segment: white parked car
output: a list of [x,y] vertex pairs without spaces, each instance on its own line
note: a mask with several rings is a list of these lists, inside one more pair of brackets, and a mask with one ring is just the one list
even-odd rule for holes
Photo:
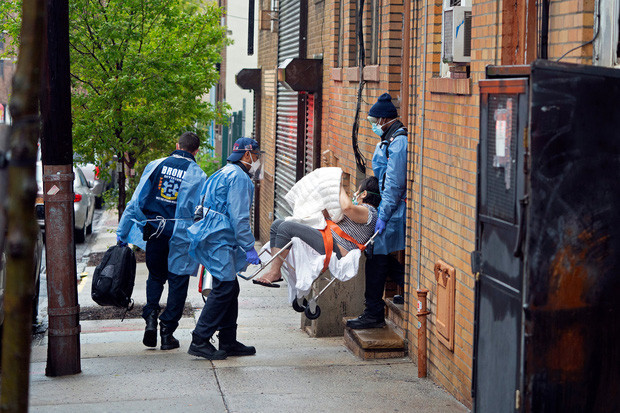
[[[80,167],[73,166],[74,176],[74,189],[75,241],[77,243],[81,243],[85,241],[86,235],[91,233],[95,208],[95,197],[91,188],[92,185],[86,178]],[[37,169],[36,173],[38,188],[38,193],[35,208],[38,222],[41,229],[45,230],[45,212],[43,200],[42,163],[37,161]]]
[[84,242],[87,234],[91,234],[92,230],[93,220],[95,208],[95,196],[92,191],[91,185],[84,175],[80,167],[74,167],[74,204],[75,226],[75,241],[78,243]]

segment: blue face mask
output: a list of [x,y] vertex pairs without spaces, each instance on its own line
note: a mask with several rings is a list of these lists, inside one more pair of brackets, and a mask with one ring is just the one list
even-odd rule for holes
[[352,204],[354,205],[358,205],[358,200],[357,195],[355,196],[353,196],[352,200]]
[[372,127],[372,131],[380,137],[382,137],[383,133],[382,127],[377,124],[378,123],[374,123],[370,126]]

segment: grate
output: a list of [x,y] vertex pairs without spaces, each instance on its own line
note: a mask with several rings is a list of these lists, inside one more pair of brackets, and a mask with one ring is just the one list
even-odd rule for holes
[[[515,224],[516,216],[516,161],[517,139],[517,95],[496,94],[489,96],[489,112],[487,130],[488,131],[486,168],[487,172],[487,183],[486,187],[487,199],[486,212],[490,216],[510,222]],[[496,148],[496,128],[497,124],[496,113],[502,113],[507,115],[507,124],[506,135],[510,141],[507,145],[504,160],[498,164]]]

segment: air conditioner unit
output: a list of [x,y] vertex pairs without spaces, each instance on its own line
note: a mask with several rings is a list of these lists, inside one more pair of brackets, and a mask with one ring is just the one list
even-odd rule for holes
[[442,60],[446,63],[469,63],[471,60],[471,6],[456,6],[444,9],[443,14],[442,51]]

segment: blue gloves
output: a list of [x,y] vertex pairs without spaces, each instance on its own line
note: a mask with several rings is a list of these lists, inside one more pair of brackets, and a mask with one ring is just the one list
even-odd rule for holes
[[261,262],[258,256],[258,254],[254,248],[252,248],[252,249],[246,252],[246,261],[251,264],[257,265]]
[[117,245],[123,247],[129,246],[128,245],[128,243],[122,241],[120,237],[119,236],[118,234],[117,236]]
[[380,234],[385,230],[386,226],[386,222],[379,218],[378,217],[375,228],[375,232],[377,232]]

